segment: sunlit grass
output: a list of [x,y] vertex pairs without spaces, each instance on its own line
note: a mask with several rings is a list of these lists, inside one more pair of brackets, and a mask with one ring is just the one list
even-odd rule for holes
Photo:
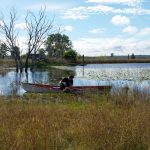
[[27,94],[22,97],[1,97],[0,104],[0,149],[15,149],[26,150],[30,149],[43,150],[41,149],[54,150],[58,149],[61,150],[92,150],[96,149],[115,150],[145,150],[150,149],[150,99],[143,97],[133,95],[129,97],[124,93],[120,93],[116,96],[104,95],[82,95],[60,94]]

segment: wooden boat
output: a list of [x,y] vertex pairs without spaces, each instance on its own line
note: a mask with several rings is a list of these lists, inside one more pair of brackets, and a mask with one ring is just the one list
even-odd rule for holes
[[[27,83],[22,83],[22,85],[23,89],[27,92],[39,93],[54,92],[63,92],[60,87],[61,86],[56,86],[43,84]],[[104,92],[108,91],[106,92],[110,91],[112,86],[110,85],[104,85],[106,86],[101,85],[99,86],[73,86],[71,90],[71,93],[94,93],[99,92],[97,93],[101,92],[100,93]]]

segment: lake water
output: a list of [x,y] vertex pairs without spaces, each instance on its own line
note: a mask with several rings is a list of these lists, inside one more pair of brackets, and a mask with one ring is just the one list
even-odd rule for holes
[[124,64],[89,64],[85,66],[55,66],[51,67],[53,68],[36,70],[33,72],[28,71],[28,74],[24,73],[16,73],[16,72],[12,70],[6,71],[0,71],[0,95],[10,95],[14,94],[21,95],[25,93],[26,92],[22,89],[21,82],[40,83],[57,85],[61,78],[69,75],[72,74],[75,76],[74,83],[74,85],[112,85],[114,90],[115,89],[119,89],[127,86],[132,89],[137,89],[141,91],[144,91],[149,92],[150,90],[150,63],[128,63]]

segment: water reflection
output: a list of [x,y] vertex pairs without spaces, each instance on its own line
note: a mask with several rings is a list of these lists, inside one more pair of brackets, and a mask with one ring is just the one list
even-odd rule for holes
[[148,91],[150,90],[150,64],[146,63],[148,64],[102,64],[96,65],[76,66],[72,67],[56,66],[54,68],[46,69],[42,69],[36,70],[33,72],[28,71],[28,73],[23,72],[21,73],[17,73],[13,70],[9,71],[0,71],[0,94],[3,95],[14,95],[12,94],[22,95],[25,91],[22,89],[21,82],[39,83],[57,85],[61,78],[67,76],[71,74],[75,76],[74,83],[74,85],[101,85],[112,84],[114,89],[127,86],[133,89],[139,90]]

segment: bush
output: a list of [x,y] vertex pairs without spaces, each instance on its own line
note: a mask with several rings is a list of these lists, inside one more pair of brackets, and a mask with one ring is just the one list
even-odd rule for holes
[[67,51],[66,51],[63,56],[65,59],[72,61],[76,61],[77,57],[77,52],[75,50],[71,49]]

